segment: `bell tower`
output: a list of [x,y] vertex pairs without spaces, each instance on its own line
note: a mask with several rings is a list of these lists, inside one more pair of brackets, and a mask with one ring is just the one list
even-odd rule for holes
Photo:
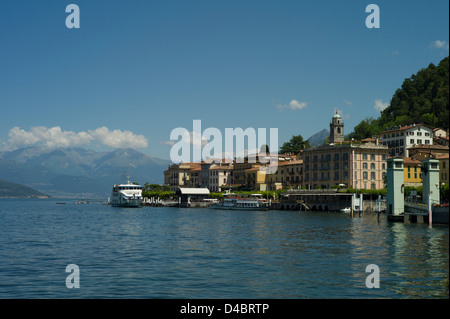
[[336,112],[332,117],[332,121],[330,124],[330,137],[329,139],[331,144],[337,143],[344,142],[344,124],[342,121],[341,117],[338,113],[336,110]]

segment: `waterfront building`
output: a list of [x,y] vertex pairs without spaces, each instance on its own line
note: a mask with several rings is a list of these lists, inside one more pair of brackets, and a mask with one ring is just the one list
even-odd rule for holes
[[[256,173],[261,166],[268,166],[271,162],[275,162],[277,160],[278,165],[285,161],[290,161],[296,159],[296,155],[288,154],[269,154],[264,157],[264,162],[261,162],[258,155],[253,155],[247,156],[241,161],[237,161],[233,164],[234,168],[233,182],[235,187],[242,187],[248,189],[256,189],[251,187],[256,186],[256,179],[260,180],[262,185],[267,183],[262,176],[261,174],[268,175],[265,170],[260,170],[266,172],[262,173],[258,173],[261,175],[257,178]],[[273,168],[269,171],[272,172]],[[265,181],[263,184],[263,180]]]
[[267,186],[269,190],[285,189],[297,189],[302,186],[303,178],[303,160],[295,159],[297,160],[282,161],[278,163],[278,168],[276,172],[272,174],[267,175]]
[[209,167],[208,184],[208,189],[212,192],[220,192],[224,191],[227,187],[225,186],[231,186],[233,183],[233,165],[213,165]]
[[306,149],[303,152],[303,185],[306,189],[341,187],[351,187],[357,189],[384,189],[383,179],[386,173],[386,161],[388,153],[388,147],[380,144],[377,139],[373,140],[369,140],[365,143],[352,141],[336,142],[338,132],[343,132],[343,125],[342,121],[337,121],[341,118],[335,114],[332,119],[330,126],[334,133],[330,132],[330,142],[334,140],[334,143]]
[[382,144],[388,147],[390,156],[395,156],[410,157],[409,150],[412,146],[421,144],[428,145],[433,145],[433,132],[431,128],[422,124],[411,124],[413,125],[394,127],[389,129],[381,133],[381,140]]
[[414,145],[408,149],[409,151],[410,157],[418,160],[421,161],[426,158],[435,158],[433,157],[449,154],[449,148],[448,146],[438,145]]
[[[216,191],[211,187],[210,182],[214,184],[213,187],[224,185],[223,182],[219,184],[219,180],[213,180],[218,178],[219,172],[213,174],[210,170],[215,167],[219,166],[224,168],[228,172],[220,175],[226,175],[226,185],[231,185],[233,181],[233,162],[223,159],[214,160],[209,158],[208,160],[202,161],[200,165],[201,166],[200,175],[201,180],[200,185],[203,188],[207,188],[211,191]],[[220,176],[222,177],[222,181],[225,176]]]
[[439,183],[442,184],[448,184],[449,182],[449,154],[447,153],[448,154],[437,156],[436,155],[435,159],[439,160]]
[[168,169],[164,173],[164,185],[169,186],[171,191],[176,191],[177,188],[184,187],[199,187],[201,182],[199,177],[201,172],[199,163],[182,163],[178,164],[169,165]]
[[332,145],[327,145],[306,149],[303,154],[303,184],[307,189],[324,188],[332,188],[333,186],[350,187],[357,189],[384,189],[383,179],[386,173],[386,161],[388,153],[387,147],[370,143],[357,143],[351,142]]

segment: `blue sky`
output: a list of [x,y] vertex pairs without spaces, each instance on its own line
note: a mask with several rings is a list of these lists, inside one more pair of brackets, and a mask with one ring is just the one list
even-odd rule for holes
[[[193,120],[202,120],[202,128],[278,128],[279,145],[298,134],[306,138],[328,126],[336,108],[342,113],[347,134],[365,117],[379,117],[376,107],[385,106],[405,79],[430,63],[437,63],[449,54],[449,1],[254,1],[244,0],[124,1],[76,0],[14,1],[0,1],[0,150],[9,150],[22,146],[41,144],[60,146],[80,146],[102,150],[128,145],[153,156],[169,159],[171,131],[180,126],[192,131]],[[65,24],[66,16],[65,8],[72,2],[80,7],[80,29],[68,29]],[[365,24],[366,16],[365,8],[372,2],[380,7],[380,29],[368,29]]]

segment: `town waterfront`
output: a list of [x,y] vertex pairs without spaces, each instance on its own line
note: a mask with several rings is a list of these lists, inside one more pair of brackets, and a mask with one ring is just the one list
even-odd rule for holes
[[[336,212],[258,211],[248,212],[175,208],[145,207],[134,209],[116,208],[96,203],[77,205],[72,200],[40,199],[0,199],[0,298],[189,298],[273,298],[280,299],[323,298],[448,298],[449,236],[448,225],[407,224],[387,222],[385,215],[366,213],[356,217]],[[66,267],[74,263],[80,268],[80,288],[66,288]],[[366,288],[366,266],[376,264],[380,271],[380,288]]]

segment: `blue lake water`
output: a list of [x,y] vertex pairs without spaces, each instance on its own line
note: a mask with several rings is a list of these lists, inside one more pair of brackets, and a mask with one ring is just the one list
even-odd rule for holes
[[[332,212],[305,212],[283,211],[247,212],[194,209],[143,207],[139,209],[114,208],[96,203],[76,205],[70,199],[63,205],[56,204],[57,200],[34,200],[0,199],[0,298],[217,298],[422,298],[448,298],[448,289],[443,282],[448,278],[449,256],[449,235],[448,226],[393,223],[387,222],[384,214],[378,221],[376,214],[367,214],[352,218],[347,214]],[[66,288],[66,267],[75,263],[80,269],[80,288]],[[380,288],[366,288],[366,267],[371,264],[378,265],[380,273]]]

